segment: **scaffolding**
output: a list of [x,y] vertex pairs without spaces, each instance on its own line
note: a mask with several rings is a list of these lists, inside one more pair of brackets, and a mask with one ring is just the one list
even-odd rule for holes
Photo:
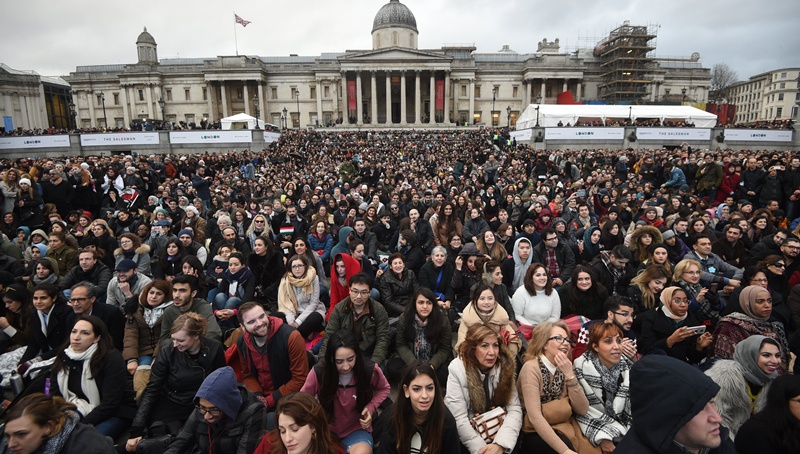
[[637,103],[643,100],[649,93],[652,82],[651,75],[655,65],[652,53],[655,49],[655,42],[657,26],[633,26],[626,20],[622,26],[615,29],[595,46],[594,55],[602,60],[601,67],[603,81],[599,86],[599,97],[609,103]]

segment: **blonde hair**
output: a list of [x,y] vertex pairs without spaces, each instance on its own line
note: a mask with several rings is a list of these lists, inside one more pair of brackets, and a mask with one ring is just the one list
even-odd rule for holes
[[682,281],[681,277],[688,269],[692,265],[697,266],[698,270],[703,270],[701,263],[699,261],[692,259],[684,259],[677,263],[674,269],[673,276],[673,282],[677,282]]
[[526,362],[529,360],[537,358],[543,354],[545,345],[546,345],[549,339],[552,328],[557,327],[562,328],[569,337],[570,335],[570,330],[567,324],[561,320],[556,322],[544,322],[536,326],[534,329],[524,358]]

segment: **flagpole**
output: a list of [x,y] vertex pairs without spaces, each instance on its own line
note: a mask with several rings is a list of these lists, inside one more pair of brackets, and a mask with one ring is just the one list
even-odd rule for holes
[[237,24],[235,19],[234,24],[234,28],[235,42],[236,56],[238,56],[238,42],[236,26]]

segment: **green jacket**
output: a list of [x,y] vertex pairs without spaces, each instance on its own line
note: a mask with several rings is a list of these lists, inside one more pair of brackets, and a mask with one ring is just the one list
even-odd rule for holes
[[[370,298],[367,304],[370,313],[362,316],[366,318],[361,323],[361,336],[358,340],[362,353],[371,357],[371,361],[376,364],[380,364],[387,356],[389,344],[389,329],[388,314],[381,304]],[[322,346],[319,353],[319,358],[324,358],[328,341],[331,335],[340,330],[355,332],[355,318],[351,306],[350,296],[336,305],[326,326]]]
[[[443,315],[441,337],[438,343],[432,344],[433,355],[429,362],[435,369],[444,364],[449,363],[452,359],[452,333],[449,320],[446,315]],[[415,337],[409,338],[406,335],[406,329],[407,323],[404,315],[398,318],[396,336],[396,345],[397,355],[408,365],[418,359],[414,353]],[[411,323],[415,323],[412,319]]]

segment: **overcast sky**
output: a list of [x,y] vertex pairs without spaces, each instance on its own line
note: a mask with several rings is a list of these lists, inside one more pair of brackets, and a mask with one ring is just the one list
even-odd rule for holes
[[[33,70],[43,75],[64,75],[81,65],[133,63],[137,60],[135,42],[144,25],[157,41],[159,58],[190,57],[211,57],[235,54],[233,11],[252,23],[245,28],[236,25],[239,54],[267,56],[310,55],[356,49],[371,49],[371,26],[376,12],[389,0],[210,0],[143,2],[76,0],[61,2],[50,0],[9,0],[0,16],[1,62],[15,69]],[[439,48],[446,43],[474,43],[479,52],[494,52],[506,44],[519,53],[536,52],[538,41],[559,38],[562,50],[588,46],[628,19],[635,25],[658,24],[657,56],[688,56],[698,51],[706,68],[723,62],[731,66],[742,80],[767,70],[800,66],[800,46],[798,40],[800,13],[797,0],[773,0],[767,3],[750,0],[683,0],[661,1],[644,0],[592,1],[513,0],[503,1],[469,0],[402,0],[416,16],[420,48]]]

